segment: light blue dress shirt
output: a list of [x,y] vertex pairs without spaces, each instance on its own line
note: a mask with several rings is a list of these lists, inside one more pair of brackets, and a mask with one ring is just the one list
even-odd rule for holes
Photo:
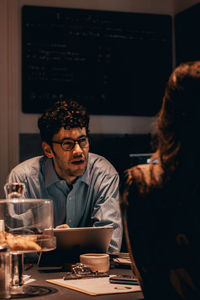
[[109,248],[109,252],[116,252],[120,251],[122,238],[122,227],[120,210],[119,205],[119,193],[118,189],[119,181],[119,177],[117,172],[113,166],[103,157],[89,152],[87,169],[83,175],[79,177],[71,187],[67,185],[66,181],[58,177],[54,169],[52,159],[49,159],[44,156],[40,156],[29,159],[16,166],[11,172],[8,177],[8,182],[23,182],[26,188],[25,193],[25,198],[53,199],[54,207],[54,226],[67,223],[71,227],[105,226],[109,225],[113,226],[114,230]]

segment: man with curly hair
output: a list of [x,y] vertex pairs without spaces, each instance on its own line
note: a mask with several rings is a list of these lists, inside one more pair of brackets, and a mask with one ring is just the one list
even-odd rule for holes
[[118,189],[119,177],[117,172],[111,164],[103,157],[89,152],[89,140],[88,135],[89,117],[85,108],[75,101],[72,100],[68,101],[58,101],[39,118],[38,123],[44,156],[39,156],[26,160],[15,167],[8,176],[8,182],[23,182],[25,185],[25,198],[48,198],[53,200],[54,206],[54,226],[61,227],[69,227],[105,226],[109,225],[113,226],[114,230],[109,248],[110,252],[120,251],[122,235],[122,229],[118,195]]

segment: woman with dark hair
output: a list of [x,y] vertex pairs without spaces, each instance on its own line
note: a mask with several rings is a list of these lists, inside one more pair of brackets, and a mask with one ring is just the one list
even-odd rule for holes
[[132,267],[142,287],[145,299],[191,299],[200,299],[200,247],[199,243],[200,233],[200,148],[198,139],[199,135],[200,89],[200,61],[183,63],[172,72],[167,83],[160,112],[157,119],[157,149],[149,164],[136,166],[125,171],[125,179],[121,185],[121,208],[124,224],[127,244],[132,261]]

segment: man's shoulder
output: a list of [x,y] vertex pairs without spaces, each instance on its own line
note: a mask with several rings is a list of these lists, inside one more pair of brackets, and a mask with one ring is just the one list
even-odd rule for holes
[[42,164],[45,158],[43,157],[45,156],[38,156],[31,158],[24,161],[20,163],[12,169],[11,173],[15,173],[20,175],[23,174],[30,175],[34,173],[39,172]]
[[114,166],[104,157],[98,154],[92,153],[90,151],[89,155],[88,162],[90,170],[94,170],[98,171],[105,172],[111,175],[116,175],[118,174]]

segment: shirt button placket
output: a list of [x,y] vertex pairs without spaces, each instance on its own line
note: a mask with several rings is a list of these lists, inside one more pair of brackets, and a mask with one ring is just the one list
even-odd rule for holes
[[[70,218],[70,216],[72,212],[72,207],[71,200],[72,202],[72,197],[70,194],[68,197],[68,201],[71,202],[67,205],[69,205],[69,216]],[[72,225],[72,218],[67,219],[69,220],[68,221],[69,227],[71,223]]]

